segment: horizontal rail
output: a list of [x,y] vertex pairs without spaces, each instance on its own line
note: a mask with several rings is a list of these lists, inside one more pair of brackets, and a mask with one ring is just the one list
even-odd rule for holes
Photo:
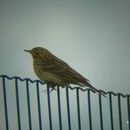
[[[42,85],[46,83],[39,80],[33,80],[29,78],[21,78],[17,76],[10,77],[6,75],[0,75],[0,77],[2,80],[3,90],[4,106],[6,130],[7,130],[11,129],[9,128],[10,124],[9,124],[11,117],[7,116],[10,115],[9,110],[8,96],[7,89],[8,83],[6,84],[7,79],[8,80],[13,80],[14,82],[16,97],[16,108],[18,128],[20,130],[22,129],[22,125],[21,116],[22,116],[21,112],[21,108],[20,103],[21,105],[20,96],[20,81],[25,83],[26,92],[27,108],[27,113],[28,124],[29,130],[32,130],[34,125],[33,124],[33,111],[31,103],[32,98],[31,97],[31,90],[30,86],[35,86],[30,84],[36,83],[35,84],[36,90],[37,108],[38,116],[39,122],[38,120],[39,130],[45,129],[42,127],[47,125],[43,123],[43,119],[45,122],[46,118],[42,118],[42,115],[41,102],[43,99],[41,101],[40,91],[40,84]],[[76,106],[78,107],[75,107],[74,111],[77,112],[77,117],[76,117],[78,122],[77,126],[79,130],[82,129],[82,113],[81,100],[80,95],[81,97],[81,91],[87,93],[87,100],[83,100],[88,102],[87,103],[87,107],[88,113],[88,126],[90,130],[92,130],[94,127],[93,107],[92,108],[93,102],[93,98],[90,97],[92,97],[91,92],[95,93],[95,91],[91,90],[92,89],[86,87],[82,88],[75,86],[77,87],[66,86],[65,93],[66,91],[66,115],[68,120],[67,122],[67,126],[69,130],[71,130],[73,126],[72,119],[73,121],[73,115],[71,115],[72,110],[71,95],[70,96],[71,92],[70,90],[74,90],[75,94]],[[108,100],[105,100],[105,102],[108,101],[109,119],[109,123],[111,130],[115,130],[115,126],[114,113],[114,96],[117,96],[118,116],[119,126],[118,126],[120,130],[124,129],[124,125],[122,121],[123,113],[123,106],[121,98],[122,97],[127,99],[126,107],[127,109],[127,120],[129,130],[130,130],[130,95],[125,95],[121,93],[115,93],[111,91],[106,92],[102,90],[98,90],[105,95],[109,94],[108,95]],[[55,117],[53,113],[53,107],[52,103],[54,99],[52,101],[52,96],[50,92],[50,87],[48,83],[47,85],[47,98],[48,114],[48,121],[49,129],[52,130],[54,129],[54,125],[53,121],[55,120]],[[58,111],[57,109],[59,121],[58,126],[60,130],[62,130],[64,125],[63,121],[62,106],[61,95],[61,91],[60,87],[63,87],[58,85],[57,90],[57,99]],[[98,95],[98,99],[97,97],[99,108],[97,109],[96,107],[96,110],[98,110],[99,117],[96,117],[100,119],[99,123],[100,129],[103,130],[105,126],[104,119],[103,121],[104,113],[104,108],[103,104],[102,95],[101,96],[99,92]],[[87,113],[87,111],[84,111],[84,113]]]
[[[32,83],[37,83],[38,82],[43,85],[43,84],[47,84],[43,81],[37,80],[33,80],[29,78],[23,78],[16,76],[8,77],[10,76],[4,75],[0,75],[0,78],[4,77],[5,78],[10,79],[8,80],[17,79],[23,82],[26,81],[30,81]],[[109,94],[116,96],[120,96],[119,95],[123,97],[127,97],[130,96],[130,94],[115,93],[112,91],[108,91],[106,92],[102,90],[100,90],[98,91],[106,95]],[[77,86],[76,87],[72,87],[68,85],[69,86],[65,86],[68,88],[72,90],[78,89],[82,91],[88,91],[88,90],[94,93],[97,93],[91,89],[86,87],[82,88]],[[62,87],[61,85],[60,87]]]

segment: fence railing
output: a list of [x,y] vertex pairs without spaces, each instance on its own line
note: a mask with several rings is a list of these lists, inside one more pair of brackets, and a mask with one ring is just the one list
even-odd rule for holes
[[[67,86],[66,88],[57,87],[56,93],[49,90],[49,86],[38,80],[32,80],[28,78],[23,79],[19,77],[10,77],[6,75],[0,75],[0,79],[1,95],[3,95],[3,101],[1,105],[1,109],[3,109],[3,114],[2,112],[3,117],[0,117],[3,123],[0,124],[0,129],[4,128],[7,130],[15,129],[21,130],[25,129],[28,130],[44,130],[48,129],[53,130],[94,130],[108,130],[106,129],[115,130],[130,130],[130,95],[125,95],[121,93],[115,93],[110,91],[106,92],[99,90],[107,96],[105,98],[98,93],[94,93],[91,89],[83,89],[83,88]],[[43,93],[42,86],[46,87],[47,91]],[[13,122],[13,118],[17,120]],[[31,90],[34,89],[36,90]]]

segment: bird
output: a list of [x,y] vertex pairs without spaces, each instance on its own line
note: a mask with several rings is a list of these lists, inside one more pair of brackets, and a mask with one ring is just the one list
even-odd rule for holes
[[48,50],[42,47],[34,47],[33,49],[29,50],[23,50],[31,54],[33,61],[33,68],[35,73],[40,80],[45,82],[45,83],[49,84],[49,85],[52,89],[53,90],[57,89],[54,87],[59,86],[65,87],[71,84],[78,85],[82,87],[84,87],[86,86],[93,90],[94,92],[98,92],[102,95],[105,95],[98,91],[99,90],[91,85],[89,80],[84,77],[78,72],[65,62],[59,58],[57,57]]

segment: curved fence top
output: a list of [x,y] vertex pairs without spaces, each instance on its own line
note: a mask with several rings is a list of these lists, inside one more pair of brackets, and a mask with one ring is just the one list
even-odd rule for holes
[[[33,80],[29,78],[22,78],[18,76],[11,76],[11,77],[7,75],[0,75],[0,78],[7,78],[9,80],[17,79],[18,80],[23,81],[21,82],[28,81],[32,83],[36,83],[37,82],[43,85],[46,84],[44,81],[37,80]],[[126,97],[130,96],[130,94],[116,93],[112,91],[108,91],[106,92],[102,90],[100,90],[98,91],[106,95],[109,94],[111,94],[115,96],[119,96]],[[82,91],[91,91],[94,93],[96,92],[89,88],[83,88],[76,86],[77,87],[65,86],[68,88],[72,90],[78,89]],[[62,87],[61,85],[60,87]]]

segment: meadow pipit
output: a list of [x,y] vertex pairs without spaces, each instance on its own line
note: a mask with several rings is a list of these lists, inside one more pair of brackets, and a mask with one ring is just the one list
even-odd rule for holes
[[33,66],[35,74],[37,75],[40,80],[44,81],[49,84],[52,89],[55,89],[55,86],[60,86],[64,87],[70,84],[73,84],[81,86],[87,86],[96,92],[99,92],[99,90],[94,87],[90,84],[88,79],[84,78],[82,75],[72,68],[66,63],[65,62],[54,55],[46,49],[41,47],[36,47],[31,50],[24,50],[32,55],[33,61]]

